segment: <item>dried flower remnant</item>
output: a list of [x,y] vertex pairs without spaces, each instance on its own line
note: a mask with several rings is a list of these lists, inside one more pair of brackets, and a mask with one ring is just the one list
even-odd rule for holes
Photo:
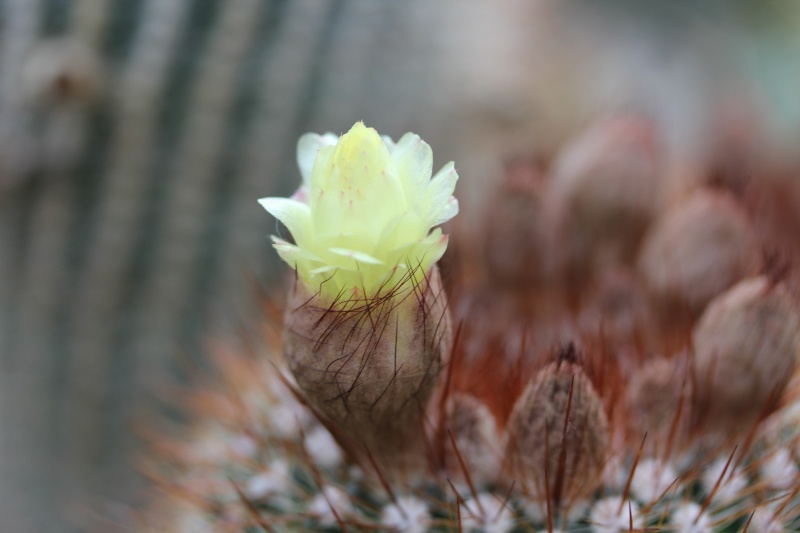
[[564,508],[590,493],[597,487],[608,452],[609,440],[608,422],[601,400],[581,366],[574,348],[570,346],[559,353],[558,360],[542,368],[517,401],[506,428],[506,476],[520,485],[522,491],[537,499],[549,498],[555,509]]
[[[298,278],[290,294],[284,325],[284,352],[299,386],[313,406],[353,441],[344,446],[364,463],[372,456],[388,474],[412,474],[424,465],[423,412],[449,351],[451,332],[446,300],[435,263],[443,254],[448,242],[439,229],[429,230],[456,215],[459,206],[452,195],[457,177],[451,162],[431,179],[432,155],[430,147],[414,134],[405,134],[397,144],[358,122],[333,145],[331,136],[301,137],[297,155],[305,182],[293,199],[263,198],[261,204],[291,231],[295,244],[274,237],[275,246],[282,258],[296,270]],[[307,161],[314,154],[313,166]]]

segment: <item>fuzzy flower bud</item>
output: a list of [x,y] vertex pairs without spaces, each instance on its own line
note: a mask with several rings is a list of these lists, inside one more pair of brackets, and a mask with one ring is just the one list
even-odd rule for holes
[[445,426],[452,438],[445,445],[444,467],[448,477],[457,485],[463,487],[467,476],[479,487],[486,487],[495,480],[499,471],[500,457],[498,430],[494,416],[485,404],[473,396],[456,391],[448,400]]
[[571,216],[577,256],[575,260],[583,262],[592,257],[605,261],[608,254],[614,259],[626,259],[631,256],[655,212],[660,184],[658,148],[652,126],[646,121],[636,116],[618,116],[599,121],[566,147],[554,164],[552,180],[553,188],[566,204]]
[[713,300],[701,317],[693,332],[695,355],[693,369],[699,407],[708,419],[708,423],[720,424],[720,430],[728,433],[733,424],[744,430],[763,412],[768,402],[777,403],[790,379],[800,357],[800,313],[784,285],[775,284],[763,276],[744,280]]
[[689,433],[691,418],[691,379],[686,379],[685,364],[678,358],[666,358],[660,357],[648,361],[634,372],[629,381],[626,395],[627,405],[626,428],[632,440],[637,442],[647,434],[645,441],[646,450],[653,452],[663,451],[670,443],[678,447],[683,445]]
[[[696,317],[710,300],[744,277],[755,274],[761,266],[760,254],[756,237],[744,212],[733,199],[722,193],[711,191],[698,191],[662,216],[645,238],[638,260],[638,270],[651,292],[670,307],[675,304],[682,309],[688,308]],[[670,320],[674,319],[674,313],[669,312]]]
[[284,325],[284,351],[289,366],[310,404],[334,426],[347,451],[364,465],[371,458],[389,475],[413,476],[424,466],[418,458],[425,456],[423,413],[450,348],[451,332],[445,297],[435,263],[445,251],[447,240],[438,229],[429,234],[430,228],[455,216],[459,205],[451,195],[457,178],[451,163],[431,179],[432,154],[429,146],[413,134],[405,134],[397,144],[358,122],[337,141],[330,135],[301,137],[298,147],[298,161],[305,182],[292,199],[264,198],[260,203],[292,232],[295,245],[275,238],[275,246],[282,258],[297,270],[298,278],[290,294]]
[[558,360],[543,368],[526,388],[516,403],[508,422],[505,455],[507,459],[507,474],[517,481],[524,491],[537,498],[549,497],[557,508],[566,507],[595,489],[606,460],[608,449],[608,421],[600,398],[579,362],[573,348],[569,347],[560,353]]
[[516,290],[551,280],[563,269],[563,253],[557,243],[564,238],[562,224],[563,214],[559,212],[560,204],[554,201],[551,188],[538,162],[519,159],[507,163],[503,178],[496,186],[492,198],[487,202],[482,222],[484,230],[482,255],[488,273],[494,283]]

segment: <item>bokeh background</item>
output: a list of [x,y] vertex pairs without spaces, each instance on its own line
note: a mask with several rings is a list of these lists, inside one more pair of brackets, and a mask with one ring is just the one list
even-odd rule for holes
[[655,123],[676,187],[700,178],[710,166],[748,164],[771,174],[798,174],[800,155],[800,2],[772,0],[137,0],[1,0],[0,5],[0,530],[12,532],[84,531],[94,517],[122,517],[146,485],[136,474],[137,428],[145,427],[187,364],[201,366],[207,339],[233,335],[244,322],[257,319],[256,287],[273,285],[283,272],[268,244],[275,223],[255,202],[261,196],[290,194],[298,182],[294,150],[297,137],[307,131],[344,132],[358,119],[394,137],[413,130],[433,145],[436,167],[455,159],[462,179],[458,191],[467,227],[487,184],[501,173],[503,162],[517,156],[551,157],[575,132],[598,117],[619,112],[640,114]]

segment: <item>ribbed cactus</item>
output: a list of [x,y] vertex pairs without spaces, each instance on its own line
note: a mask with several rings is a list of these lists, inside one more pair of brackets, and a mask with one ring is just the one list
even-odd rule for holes
[[[761,215],[775,206],[752,200],[774,185],[755,180],[738,196],[702,188],[649,209],[650,216],[630,218],[627,196],[619,206],[621,220],[642,226],[628,229],[623,254],[614,238],[615,204],[603,191],[620,171],[639,172],[643,149],[650,158],[654,145],[629,139],[616,153],[620,121],[606,121],[560,152],[557,179],[581,184],[580,215],[574,202],[543,216],[523,210],[504,211],[505,189],[537,191],[531,210],[564,199],[546,164],[515,162],[486,211],[486,225],[503,230],[475,235],[452,228],[453,259],[437,266],[447,241],[432,228],[458,212],[452,195],[456,176],[450,165],[431,179],[430,149],[418,136],[406,135],[397,144],[360,124],[344,135],[301,140],[298,157],[305,181],[292,200],[267,199],[263,203],[291,232],[274,245],[296,272],[286,283],[290,296],[283,308],[265,295],[257,333],[240,347],[217,345],[213,352],[220,384],[195,388],[187,395],[191,425],[185,433],[169,439],[156,435],[143,471],[156,481],[157,495],[140,520],[156,532],[251,531],[571,531],[780,532],[800,529],[800,487],[797,359],[800,355],[800,304],[791,260],[800,250],[796,242],[762,238],[781,217]],[[517,281],[532,253],[486,244],[553,231],[558,237],[533,241],[539,256],[561,256],[563,268],[530,267],[534,279]],[[610,233],[594,244],[588,267],[583,228]],[[646,178],[655,198],[669,174],[648,169]],[[741,226],[740,247],[730,231]],[[519,187],[528,178],[537,180],[534,188]],[[648,128],[634,128],[625,135],[645,134]]]

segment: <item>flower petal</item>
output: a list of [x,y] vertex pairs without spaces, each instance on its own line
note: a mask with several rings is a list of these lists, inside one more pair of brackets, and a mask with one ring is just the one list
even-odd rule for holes
[[335,147],[324,147],[318,153],[313,170],[310,203],[316,238],[340,235],[362,235],[372,243],[356,249],[373,250],[383,226],[407,209],[404,192],[389,152],[377,132],[357,122],[352,129],[342,136]]
[[307,134],[298,139],[297,162],[304,181],[291,199],[267,198],[259,200],[263,207],[285,225],[293,237],[294,243],[274,237],[274,247],[285,261],[297,270],[298,276],[307,286],[333,296],[342,293],[374,294],[403,287],[407,290],[424,276],[445,251],[447,240],[440,230],[431,228],[453,217],[458,211],[458,203],[452,195],[458,177],[451,162],[431,179],[433,157],[429,145],[413,133],[406,134],[396,142],[359,122],[342,136]]
[[325,273],[336,270],[337,268],[336,266],[332,265],[323,265],[323,266],[313,269],[309,271],[309,274],[313,275],[317,275]]
[[271,197],[259,199],[259,202],[266,210],[287,227],[298,246],[303,247],[304,243],[307,243],[311,233],[311,211],[307,204],[292,199]]
[[412,133],[406,133],[398,142],[391,154],[398,174],[403,184],[408,204],[411,208],[418,209],[424,206],[422,202],[426,193],[431,178],[433,157],[431,147],[417,135]]
[[271,236],[273,243],[273,247],[280,252],[290,252],[294,255],[313,262],[324,262],[324,260],[317,255],[305,249],[299,247],[275,236]]
[[431,180],[427,190],[427,196],[425,204],[428,222],[431,227],[440,224],[458,214],[458,204],[452,196],[458,179],[458,175],[454,167],[454,163],[450,162],[441,169]]
[[388,136],[382,134],[381,138],[388,150],[390,154],[395,150],[396,144],[392,138]]
[[417,254],[423,267],[423,271],[426,273],[430,266],[439,261],[445,252],[449,241],[449,236],[443,234],[440,228],[437,228],[424,239],[417,244]]
[[297,162],[302,178],[302,186],[310,190],[312,171],[315,159],[319,150],[326,146],[332,146],[336,144],[339,137],[332,133],[326,133],[323,135],[312,133],[306,133],[299,138],[297,145]]
[[364,252],[342,248],[330,248],[329,251],[335,254],[351,258],[357,261],[369,264],[380,265],[384,264],[384,262]]
[[456,216],[459,211],[459,201],[453,196],[451,196],[430,224],[433,227],[444,223]]
[[385,227],[378,240],[382,249],[390,252],[398,248],[409,245],[409,235],[415,235],[424,237],[429,229],[416,211],[407,211],[393,220]]
[[293,269],[302,271],[310,268],[307,266],[310,262],[306,256],[307,254],[305,251],[284,241],[281,243],[276,243],[272,245],[276,250],[280,258],[293,268]]
[[448,236],[442,234],[441,228],[436,228],[427,236],[419,241],[404,247],[393,250],[389,264],[397,264],[400,270],[408,269],[412,277],[417,281],[421,280],[433,264],[437,262],[443,255],[446,250],[448,243]]

